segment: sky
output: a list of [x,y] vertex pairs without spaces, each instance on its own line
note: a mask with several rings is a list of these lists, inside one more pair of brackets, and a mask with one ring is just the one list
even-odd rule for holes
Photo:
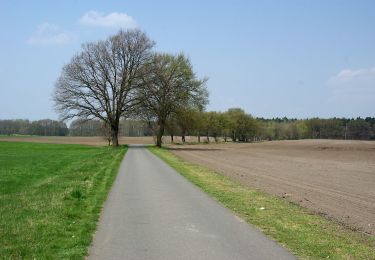
[[206,110],[224,111],[232,107],[240,107],[255,116],[268,118],[285,116],[294,118],[329,117],[375,117],[375,1],[313,0],[205,1],[112,1],[66,0],[62,1],[0,1],[0,119],[13,119],[18,118],[34,120],[47,118],[58,119],[58,114],[54,111],[52,97],[55,82],[61,72],[62,66],[70,61],[73,55],[80,51],[82,43],[102,40],[122,29],[138,28],[145,31],[156,43],[155,51],[177,54],[183,52],[189,57],[198,76],[209,78],[207,85],[210,95],[210,102]]

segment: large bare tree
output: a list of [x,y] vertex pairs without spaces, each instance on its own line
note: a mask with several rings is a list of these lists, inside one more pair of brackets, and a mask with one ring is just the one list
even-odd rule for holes
[[155,121],[157,125],[156,134],[157,138],[156,143],[160,148],[162,144],[162,138],[167,122],[171,115],[178,112],[183,108],[192,107],[202,110],[208,102],[208,93],[205,85],[206,79],[201,80],[197,79],[190,62],[183,54],[176,55],[164,54],[154,54],[152,62],[145,66],[146,74],[145,72],[144,83],[140,89],[143,99],[141,106],[143,112],[150,120]]
[[138,92],[139,86],[142,82],[141,79],[146,77],[142,74],[148,72],[143,68],[149,61],[152,56],[151,52],[154,42],[150,40],[144,32],[137,29],[135,30],[121,31],[107,40],[83,45],[81,53],[74,56],[70,62],[63,67],[61,75],[57,81],[55,87],[54,98],[56,109],[60,114],[63,120],[74,118],[91,119],[95,118],[102,120],[104,124],[108,126],[111,132],[112,144],[118,147],[118,135],[120,118],[127,117],[134,107],[140,103]]

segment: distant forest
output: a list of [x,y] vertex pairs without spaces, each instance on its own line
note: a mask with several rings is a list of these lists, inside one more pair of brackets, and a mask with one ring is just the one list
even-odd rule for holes
[[[184,136],[202,136],[206,137],[205,141],[212,139],[215,141],[223,140],[246,141],[269,140],[321,139],[375,140],[375,117],[359,118],[340,118],[322,119],[318,118],[304,119],[276,118],[269,119],[261,118],[254,118],[240,109],[231,109],[226,112],[202,112],[194,118],[199,117],[199,124],[191,118],[178,118],[171,120],[166,130],[166,135],[177,136],[182,136],[184,141]],[[94,120],[87,121],[77,120],[73,121],[69,127],[63,122],[49,119],[33,121],[27,120],[17,119],[15,120],[0,120],[0,135],[27,135],[50,136],[105,136],[105,129],[100,121]],[[119,136],[150,136],[154,134],[155,126],[154,122],[147,122],[140,120],[121,120],[120,125]]]
[[[69,128],[66,123],[60,121],[47,119],[34,121],[19,119],[15,120],[0,120],[0,135],[26,135],[49,136],[100,136],[105,135],[105,130],[100,121],[96,120],[84,121],[80,120],[76,120],[71,123]],[[120,136],[150,136],[153,134],[144,122],[133,120],[122,120],[120,127]]]
[[69,130],[66,124],[62,122],[48,119],[33,121],[22,119],[16,119],[14,120],[0,120],[0,135],[27,135],[50,136],[65,136],[69,134]]
[[285,117],[283,118],[278,118],[268,119],[260,118],[256,119],[261,123],[261,132],[263,138],[272,140],[289,139],[339,139],[362,140],[375,140],[375,118],[373,117],[360,118],[360,117],[353,119],[341,118],[321,119],[317,118],[307,119],[289,119]]

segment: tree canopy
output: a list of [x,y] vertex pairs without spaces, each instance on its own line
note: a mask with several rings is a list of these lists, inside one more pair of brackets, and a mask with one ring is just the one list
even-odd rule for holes
[[56,83],[54,97],[57,111],[60,113],[62,119],[78,118],[87,119],[100,119],[108,126],[111,132],[113,145],[118,146],[118,133],[120,118],[129,116],[133,108],[140,103],[138,90],[145,72],[143,68],[150,60],[152,56],[151,52],[154,42],[149,39],[145,33],[139,30],[131,30],[127,31],[122,31],[104,41],[84,44],[81,52],[73,57],[70,62],[63,67],[61,75]]
[[146,72],[144,82],[140,89],[142,98],[141,109],[148,119],[156,121],[157,127],[157,146],[161,146],[162,142],[162,137],[164,133],[167,122],[173,114],[181,116],[183,115],[178,113],[183,109],[189,108],[194,108],[202,110],[205,106],[208,100],[208,93],[205,85],[206,79],[201,80],[197,79],[190,62],[183,54],[176,55],[164,54],[155,54],[151,62],[145,66]]

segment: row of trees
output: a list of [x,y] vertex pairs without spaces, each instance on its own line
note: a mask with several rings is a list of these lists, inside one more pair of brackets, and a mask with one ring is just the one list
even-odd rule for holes
[[[164,135],[169,135],[173,142],[175,136],[181,136],[182,141],[186,142],[186,136],[196,136],[199,143],[204,136],[204,142],[217,141],[239,141],[244,142],[256,140],[333,139],[371,140],[375,140],[375,118],[368,117],[363,119],[362,118],[350,119],[343,118],[321,119],[317,118],[307,119],[299,119],[277,118],[270,119],[258,118],[254,118],[243,110],[239,108],[232,108],[225,112],[205,112],[195,109],[181,109],[175,113],[166,120]],[[16,120],[0,120],[0,135],[14,135],[69,136],[106,136],[108,131],[102,121],[98,120],[92,120],[86,121],[78,119],[73,121],[68,128],[64,122],[49,119],[33,121],[18,119]],[[156,121],[133,120],[120,120],[119,131],[119,136],[150,136],[155,135],[159,128]]]
[[0,120],[0,135],[30,135],[53,136],[63,136],[67,135],[69,131],[66,124],[64,122],[53,120],[48,119],[33,121],[26,120],[20,119],[15,120]]
[[179,135],[182,137],[182,141],[185,142],[185,136],[190,135],[198,136],[198,142],[201,142],[201,136],[205,136],[205,140],[210,143],[210,136],[217,142],[222,137],[226,142],[229,138],[233,141],[241,141],[245,142],[256,139],[259,127],[257,121],[249,114],[245,113],[245,111],[239,108],[234,108],[224,112],[217,112],[213,111],[209,112],[204,112],[194,109],[187,108],[179,111],[172,116],[170,118],[167,122],[167,131],[170,136],[172,141],[175,135]]
[[229,139],[234,142],[239,141],[244,142],[262,140],[285,140],[308,139],[340,139],[363,140],[375,140],[375,118],[368,117],[364,119],[360,118],[352,119],[343,118],[321,119],[317,118],[307,119],[300,119],[276,118],[272,119],[254,118],[243,110],[239,108],[232,108],[225,112],[201,112],[194,110],[184,110],[172,117],[167,124],[167,131],[170,135],[172,140],[174,135],[181,135],[184,143],[186,135],[191,135],[198,136],[198,143],[200,140],[200,136],[205,135],[208,142],[211,136],[216,142],[220,138],[226,141]]

